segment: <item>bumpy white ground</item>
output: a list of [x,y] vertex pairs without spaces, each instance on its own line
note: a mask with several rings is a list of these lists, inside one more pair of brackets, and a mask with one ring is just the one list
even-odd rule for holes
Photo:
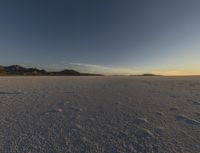
[[116,77],[0,77],[0,153],[7,153],[80,153],[99,153],[103,152],[108,153],[169,153],[200,153],[200,77],[121,77]]

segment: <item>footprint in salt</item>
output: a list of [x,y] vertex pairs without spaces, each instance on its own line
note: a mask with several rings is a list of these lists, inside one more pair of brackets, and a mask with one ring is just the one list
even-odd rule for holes
[[56,113],[60,113],[64,111],[63,109],[59,108],[57,109],[50,109],[45,112],[40,114],[41,115],[47,115]]
[[196,115],[200,117],[200,112],[197,112]]
[[194,119],[192,119],[187,116],[183,114],[182,115],[178,115],[176,118],[177,120],[182,121],[183,121],[188,124],[196,125],[200,125],[200,122]]
[[157,111],[153,113],[155,113],[155,114],[160,116],[164,116],[164,113],[160,111]]
[[194,101],[193,100],[193,104],[196,105],[200,105],[200,102]]
[[148,122],[147,118],[143,118],[141,117],[134,120],[135,125],[136,124],[149,124],[149,120]]
[[148,137],[154,139],[155,139],[155,135],[148,129],[144,128],[140,128],[137,132],[137,134],[136,135],[140,137]]
[[178,107],[172,107],[171,106],[170,111],[177,111],[178,109]]
[[187,99],[187,101],[193,102],[194,105],[200,105],[200,102],[190,99]]

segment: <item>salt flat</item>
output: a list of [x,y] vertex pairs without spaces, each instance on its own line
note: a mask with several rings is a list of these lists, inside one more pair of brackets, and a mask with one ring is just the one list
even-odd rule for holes
[[81,152],[92,153],[100,152],[111,153],[155,153],[200,153],[200,77],[145,77],[129,76],[125,77],[117,76],[111,77],[106,77],[0,77],[0,153],[64,153],[68,152],[77,153]]

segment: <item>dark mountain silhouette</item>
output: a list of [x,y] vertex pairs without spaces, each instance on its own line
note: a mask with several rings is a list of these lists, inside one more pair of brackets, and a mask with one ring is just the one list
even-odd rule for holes
[[140,76],[159,76],[155,74],[145,73],[147,74],[143,74]]
[[163,76],[161,75],[154,74],[148,73],[144,73],[146,74],[133,75],[129,75],[132,76]]
[[56,76],[101,76],[100,74],[96,74],[82,73],[79,72],[74,70],[68,70],[68,69],[57,72],[48,72],[42,69],[32,68],[27,68],[17,65],[5,66],[1,66],[0,64],[0,75],[37,75],[35,76],[39,75]]
[[42,70],[35,68],[27,68],[17,65],[13,65],[9,66],[3,67],[3,72],[7,74],[22,74],[26,75],[30,74],[35,75],[40,74],[44,74],[48,73],[44,70]]

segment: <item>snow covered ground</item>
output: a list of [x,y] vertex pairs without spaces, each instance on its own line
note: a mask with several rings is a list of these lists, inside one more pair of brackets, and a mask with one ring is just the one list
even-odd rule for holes
[[200,153],[200,77],[152,77],[130,76],[125,77],[117,76],[111,77],[0,77],[0,152],[3,153],[86,153],[166,153]]

